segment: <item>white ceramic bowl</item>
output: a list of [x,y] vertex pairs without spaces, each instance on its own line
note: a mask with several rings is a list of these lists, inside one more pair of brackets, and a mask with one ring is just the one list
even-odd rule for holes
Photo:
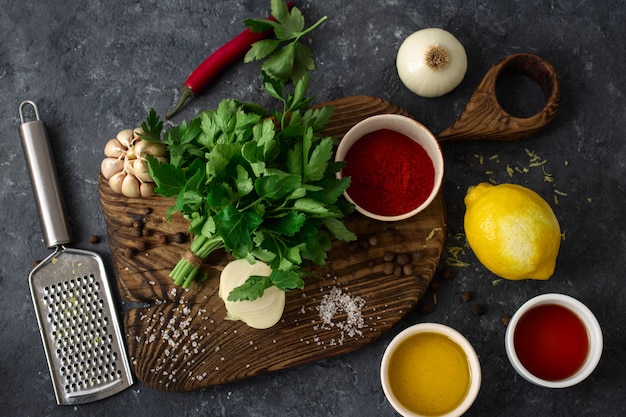
[[[525,379],[537,385],[550,388],[563,388],[572,386],[579,383],[588,377],[596,367],[600,359],[603,348],[603,337],[600,325],[591,310],[580,301],[567,295],[551,293],[537,296],[529,300],[520,307],[513,316],[508,324],[505,339],[505,346],[507,355],[514,369]],[[589,340],[589,347],[587,356],[583,364],[575,374],[565,379],[556,381],[547,380],[537,377],[524,367],[517,354],[514,345],[514,337],[517,326],[523,315],[530,310],[541,305],[558,305],[567,308],[578,316],[586,328]]]
[[[392,216],[385,216],[372,213],[361,207],[350,197],[349,187],[344,194],[348,201],[354,203],[357,211],[370,218],[383,221],[395,221],[407,219],[417,214],[426,208],[433,200],[439,192],[443,178],[444,168],[443,156],[438,142],[434,135],[420,123],[410,117],[394,114],[384,114],[370,117],[358,123],[347,132],[338,146],[335,161],[344,161],[347,153],[351,146],[362,137],[368,133],[383,129],[389,129],[404,134],[422,146],[425,150],[433,163],[435,174],[433,189],[427,199],[419,206],[406,213]],[[337,175],[341,178],[342,170]],[[379,167],[372,166],[372,170]]]
[[394,337],[386,349],[382,359],[380,373],[381,382],[386,398],[395,410],[404,417],[424,417],[408,409],[398,400],[391,388],[389,370],[391,356],[401,343],[411,336],[421,333],[437,333],[446,336],[462,348],[468,360],[470,375],[470,384],[466,395],[461,403],[453,410],[439,417],[456,417],[460,416],[466,412],[474,402],[480,390],[482,378],[480,362],[474,349],[467,339],[460,333],[456,330],[446,325],[435,323],[420,323],[407,328]]

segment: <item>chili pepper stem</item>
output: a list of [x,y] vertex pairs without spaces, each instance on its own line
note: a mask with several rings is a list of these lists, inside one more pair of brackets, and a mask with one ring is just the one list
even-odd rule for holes
[[195,94],[193,90],[189,87],[185,85],[181,96],[178,102],[171,112],[165,115],[165,119],[170,119],[172,117],[181,109],[183,105],[188,99],[193,97]]

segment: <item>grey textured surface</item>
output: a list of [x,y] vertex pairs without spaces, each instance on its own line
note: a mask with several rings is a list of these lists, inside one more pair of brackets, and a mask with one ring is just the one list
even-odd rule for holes
[[[136,126],[152,106],[162,115],[172,106],[187,75],[210,52],[242,30],[243,18],[267,15],[270,2],[249,0],[217,1],[174,0],[27,2],[0,0],[0,167],[1,241],[0,301],[0,414],[10,416],[113,415],[156,416],[396,416],[385,399],[378,379],[379,363],[386,345],[401,328],[422,321],[444,322],[464,333],[476,348],[483,366],[483,388],[467,416],[622,416],[626,390],[626,327],[624,282],[626,237],[623,215],[626,211],[626,108],[624,99],[626,54],[626,2],[579,0],[485,1],[327,0],[298,2],[309,23],[326,14],[329,20],[310,39],[319,64],[310,89],[319,102],[356,94],[376,95],[404,108],[436,133],[444,129],[455,119],[486,70],[506,54],[526,51],[543,57],[555,66],[561,79],[562,101],[557,119],[535,138],[515,143],[458,143],[445,145],[446,169],[444,189],[449,221],[449,246],[463,244],[455,236],[462,232],[463,198],[468,186],[490,179],[528,185],[552,203],[565,235],[554,276],[548,281],[501,282],[485,270],[468,250],[460,257],[472,266],[458,269],[454,280],[442,281],[434,305],[432,292],[423,299],[432,305],[432,313],[410,312],[402,323],[367,347],[343,356],[235,383],[189,393],[163,393],[139,384],[109,399],[78,407],[56,407],[27,283],[32,261],[47,256],[18,136],[18,104],[25,99],[35,100],[49,129],[77,247],[95,250],[111,265],[106,242],[89,244],[89,235],[107,235],[98,199],[97,178],[104,143],[121,129]],[[541,389],[519,378],[506,360],[502,314],[512,314],[527,298],[546,292],[563,292],[584,301],[598,317],[605,334],[605,349],[596,373],[578,386],[560,390]],[[423,27],[443,27],[455,34],[465,46],[470,64],[464,82],[450,94],[436,99],[422,99],[410,93],[400,82],[395,69],[395,54],[403,38]],[[238,64],[186,107],[174,122],[190,117],[228,96],[268,103],[260,88],[258,64]],[[546,160],[544,168],[555,181],[546,182],[540,167],[508,177],[506,167],[529,167],[529,150]],[[521,90],[508,98],[520,113],[537,108],[536,97]],[[458,297],[462,290],[471,290],[487,314],[477,318]]]

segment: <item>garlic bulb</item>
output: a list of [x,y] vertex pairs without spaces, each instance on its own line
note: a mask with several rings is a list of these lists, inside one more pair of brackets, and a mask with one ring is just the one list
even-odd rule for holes
[[256,329],[266,329],[273,326],[281,319],[285,305],[285,292],[274,286],[266,288],[262,296],[252,301],[247,300],[239,301],[227,301],[228,296],[233,289],[243,284],[252,275],[267,276],[271,273],[271,268],[266,264],[260,261],[256,261],[253,265],[246,259],[240,259],[231,262],[225,266],[220,276],[220,283],[218,293],[219,297],[224,301],[227,312],[226,320],[241,320],[249,326]]
[[142,128],[126,129],[119,132],[116,137],[107,142],[104,149],[105,157],[101,163],[101,172],[104,178],[107,179],[112,190],[127,197],[148,197],[153,195],[155,185],[149,171],[146,156],[151,155],[162,161],[165,161],[166,149],[162,143],[149,142],[141,139]]
[[463,46],[454,35],[442,29],[436,28],[426,28],[418,31],[407,37],[401,45],[397,53],[396,66],[400,78],[407,88],[418,95],[425,97],[437,97],[448,93],[460,84],[464,77],[467,69],[467,56]]

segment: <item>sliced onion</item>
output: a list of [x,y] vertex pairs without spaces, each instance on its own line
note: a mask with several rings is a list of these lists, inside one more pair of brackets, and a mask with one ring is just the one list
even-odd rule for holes
[[253,264],[244,259],[231,261],[223,270],[220,277],[220,284],[218,294],[225,304],[226,309],[228,313],[226,319],[231,320],[241,320],[249,326],[258,329],[266,329],[273,326],[281,319],[285,305],[285,292],[275,287],[266,288],[262,296],[252,301],[227,301],[228,296],[233,289],[241,285],[251,276],[268,276],[271,272],[271,268],[265,263],[258,261]]

